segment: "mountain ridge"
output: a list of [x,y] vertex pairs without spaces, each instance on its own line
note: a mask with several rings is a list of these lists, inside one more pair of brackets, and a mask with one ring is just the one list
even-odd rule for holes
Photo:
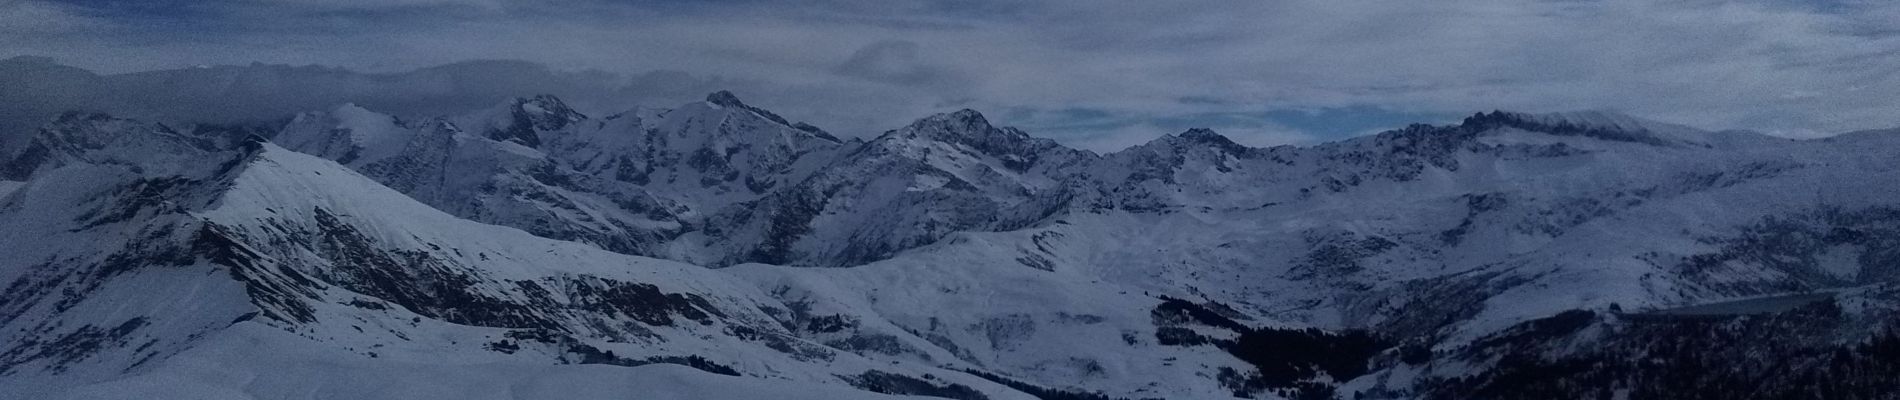
[[[566,111],[553,96],[519,98],[469,116],[395,117],[352,106],[308,113],[262,135],[247,127],[184,128],[78,112],[39,131],[40,153],[8,156],[19,183],[0,190],[0,245],[18,256],[0,261],[0,381],[33,383],[15,395],[90,393],[206,369],[203,363],[262,366],[312,362],[362,367],[500,365],[563,376],[600,376],[577,364],[612,364],[615,376],[679,376],[688,385],[795,386],[836,395],[866,393],[963,398],[1458,398],[1488,392],[1512,399],[1598,395],[1580,383],[1609,378],[1633,393],[1723,392],[1734,377],[1707,372],[1687,380],[1633,365],[1598,371],[1562,365],[1657,357],[1687,363],[1707,356],[1754,375],[1776,370],[1749,355],[1774,354],[1847,374],[1884,368],[1877,347],[1895,327],[1900,190],[1863,185],[1900,177],[1900,136],[1878,133],[1809,141],[1703,139],[1709,134],[1597,114],[1554,116],[1491,112],[1448,126],[1419,125],[1315,146],[1246,147],[1199,128],[1105,155],[1072,149],[965,111],[936,114],[869,140],[832,140],[717,93],[675,109],[640,109],[600,119]],[[365,377],[347,374],[292,377],[259,371],[272,384],[244,389],[261,398]],[[293,358],[243,359],[217,349],[306,347]],[[1801,378],[1763,378],[1773,393],[1800,393]],[[1749,300],[1802,298],[1793,306],[1751,307]],[[1535,391],[1553,380],[1580,385],[1578,391]],[[1894,384],[1867,378],[1843,383],[1880,389]],[[1731,311],[1682,316],[1698,304]],[[1724,335],[1725,327],[1753,332],[1745,341]]]

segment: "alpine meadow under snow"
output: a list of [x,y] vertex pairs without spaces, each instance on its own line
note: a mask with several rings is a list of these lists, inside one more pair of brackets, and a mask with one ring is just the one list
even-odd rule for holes
[[[610,115],[585,115],[556,96],[529,93],[463,114],[408,114],[366,103],[339,103],[262,118],[207,123],[149,108],[88,102],[8,114],[3,127],[31,126],[0,145],[0,399],[526,399],[571,398],[783,399],[1559,399],[1893,398],[1900,388],[1900,186],[1900,131],[1868,131],[1800,141],[1744,131],[1710,131],[1602,111],[1544,114],[1495,111],[1308,146],[1248,147],[1206,128],[1187,130],[1112,153],[1076,149],[965,110],[926,116],[871,138],[836,135],[718,92],[672,108],[638,107]],[[0,71],[60,70],[43,60],[17,59]]]

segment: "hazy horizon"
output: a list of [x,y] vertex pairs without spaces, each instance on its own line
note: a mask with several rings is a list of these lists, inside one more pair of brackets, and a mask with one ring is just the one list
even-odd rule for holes
[[23,0],[0,5],[0,34],[21,39],[0,43],[0,58],[31,55],[106,74],[189,68],[200,65],[312,65],[390,75],[473,60],[521,60],[543,66],[550,74],[607,83],[642,101],[689,101],[709,89],[725,89],[784,115],[851,136],[874,134],[931,113],[970,107],[1027,130],[1092,149],[1123,147],[1191,127],[1210,127],[1250,145],[1327,141],[1420,122],[1449,122],[1473,112],[1497,109],[1542,112],[1608,109],[1712,130],[1747,129],[1791,138],[1900,126],[1900,116],[1886,110],[1899,92],[1900,4],[1864,1],[1639,2],[1635,1],[1377,2],[1349,5],[1316,1],[1231,3],[854,1],[764,2],[413,0],[390,2],[265,1],[230,3]]

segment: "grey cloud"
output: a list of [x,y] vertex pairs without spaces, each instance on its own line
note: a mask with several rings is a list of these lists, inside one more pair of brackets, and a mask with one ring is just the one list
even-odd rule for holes
[[[197,64],[318,64],[391,74],[470,59],[525,59],[568,71],[602,70],[622,78],[614,84],[648,88],[607,93],[685,101],[700,95],[667,85],[734,90],[748,101],[844,134],[874,134],[920,115],[964,107],[986,110],[1086,108],[1161,127],[1165,118],[1213,113],[1257,113],[1268,110],[1361,107],[1433,114],[1498,109],[1545,111],[1609,108],[1711,128],[1748,128],[1792,134],[1900,126],[1900,115],[1888,111],[1900,92],[1900,35],[1900,3],[1871,1],[1796,2],[1787,0],[1716,2],[1447,0],[1442,2],[1289,0],[1272,2],[1075,0],[1034,1],[842,0],[790,3],[761,1],[623,1],[417,0],[351,6],[303,0],[196,4],[186,13],[112,11],[118,2],[59,3],[21,0],[0,6],[0,36],[33,40],[0,40],[0,55],[43,54],[96,71],[119,72],[177,68]],[[661,70],[681,71],[694,79],[640,77]],[[45,24],[12,23],[29,12]],[[1036,125],[1063,126],[1075,123],[1033,121]],[[1089,132],[1063,132],[1050,135],[1089,136]]]
[[906,41],[892,40],[878,42],[867,45],[854,52],[850,58],[836,68],[836,72],[842,75],[901,85],[918,86],[946,83],[953,79],[950,73],[942,68],[926,64],[919,57],[918,43]]

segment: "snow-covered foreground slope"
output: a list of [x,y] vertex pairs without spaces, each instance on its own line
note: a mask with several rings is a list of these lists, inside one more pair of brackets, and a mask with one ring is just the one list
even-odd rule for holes
[[[80,150],[76,156],[124,155],[128,163],[73,163],[45,170],[6,198],[3,247],[13,251],[1,270],[10,284],[3,306],[0,369],[14,391],[75,387],[108,392],[147,385],[171,385],[273,398],[280,395],[430,397],[507,384],[531,398],[554,389],[583,394],[646,388],[687,398],[736,391],[764,397],[766,388],[825,386],[810,396],[855,391],[1016,398],[1023,396],[999,384],[921,364],[878,362],[799,339],[775,318],[787,309],[758,290],[715,271],[675,262],[630,256],[454,218],[328,161],[251,141],[234,149],[198,148],[203,165],[145,163],[136,153]],[[430,373],[408,365],[429,365],[469,382],[433,382],[410,388],[377,386],[404,382],[373,371],[403,369],[413,377]],[[561,364],[688,365],[702,373],[651,367],[626,370],[549,366]],[[567,388],[561,382],[641,374],[641,380]],[[546,373],[511,381],[483,379],[521,366]],[[282,349],[283,358],[236,356],[266,349]],[[742,375],[749,378],[713,378],[705,374]]]
[[608,365],[555,365],[509,361],[463,365],[370,359],[309,345],[308,340],[277,329],[252,325],[237,325],[207,337],[190,350],[170,357],[160,365],[113,380],[75,386],[58,380],[19,381],[0,391],[12,398],[67,399],[77,400],[150,399],[258,400],[269,399],[438,399],[523,400],[565,398],[608,399],[792,399],[803,400],[912,398],[873,393],[842,386],[725,376],[668,363],[628,367]]
[[[1198,129],[1107,155],[1068,149],[966,111],[932,116],[873,139],[844,141],[717,93],[703,102],[591,120],[547,97],[523,98],[468,117],[398,118],[351,106],[301,115],[268,138],[233,139],[256,128],[186,130],[99,115],[68,114],[6,160],[0,188],[0,282],[0,395],[90,397],[152,392],[211,398],[511,398],[649,396],[691,398],[936,396],[963,399],[1052,398],[1558,398],[1692,392],[1735,395],[1734,382],[1758,381],[1771,393],[1794,393],[1826,379],[1764,377],[1784,358],[1839,374],[1841,399],[1900,385],[1875,373],[1889,368],[1900,258],[1900,189],[1874,184],[1900,179],[1900,136],[1869,132],[1816,141],[1779,140],[1743,132],[1709,132],[1604,113],[1478,114],[1454,126],[1418,126],[1312,147],[1249,148]],[[1731,364],[1693,375],[1620,360]]]

